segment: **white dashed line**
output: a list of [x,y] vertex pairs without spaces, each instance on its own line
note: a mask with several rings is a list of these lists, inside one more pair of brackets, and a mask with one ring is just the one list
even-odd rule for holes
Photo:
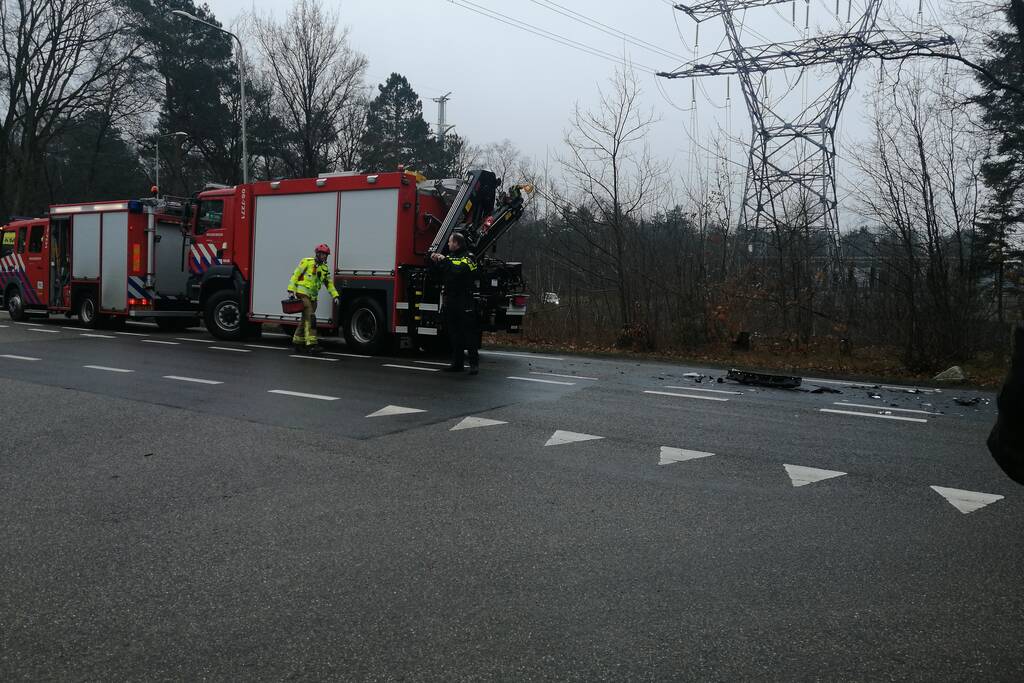
[[531,371],[530,374],[537,375],[557,377],[573,379],[587,380],[594,381],[598,381],[600,378],[583,376],[565,374],[542,372],[535,372]]
[[560,357],[550,357],[531,354],[493,351],[486,351],[482,350],[478,352],[482,355],[496,355],[527,358],[540,360],[563,361],[564,359]]
[[416,360],[412,362],[419,364],[445,367],[449,366],[449,363],[441,362]]
[[920,423],[928,423],[927,419],[869,413],[842,410],[824,409],[819,409],[819,412],[837,414],[884,419]]
[[732,395],[743,395],[744,392],[712,389],[667,385],[665,388],[672,389],[677,389],[691,391],[695,391],[713,393]]
[[104,366],[90,365],[85,365],[84,368],[117,373],[131,373],[135,370],[124,369]]
[[24,322],[16,322],[15,324],[26,326],[42,326],[42,324],[40,323]]
[[715,397],[668,392],[645,390],[644,393],[648,394],[695,399],[722,402],[728,401],[731,399]]
[[415,366],[411,366],[394,364],[383,364],[382,367],[385,367],[399,369],[405,369],[423,371],[434,372],[438,372],[439,370],[435,368],[431,368]]
[[139,341],[143,342],[141,343],[146,343],[168,345],[180,345],[179,342],[173,341],[144,339]]
[[5,354],[1,354],[0,358],[5,358],[14,360],[31,361],[39,361],[39,358],[29,357],[17,355]]
[[866,404],[860,404],[841,402],[835,402],[834,405],[846,407],[869,408],[867,409],[883,410],[897,412],[902,412],[915,414],[932,415],[941,415],[942,413],[926,411],[924,410],[908,409]]
[[354,354],[350,353],[330,352],[324,352],[328,355],[344,357],[350,357],[357,358],[370,359],[374,357],[369,355]]
[[259,349],[272,350],[278,350],[287,351],[291,349],[284,347],[278,346],[274,346],[251,344],[245,344],[246,347]]
[[195,338],[174,338],[175,340],[182,341],[194,342],[205,343],[210,343],[211,339]]
[[112,335],[108,335],[92,333],[80,333],[80,336],[90,338],[111,339],[115,339],[116,337]]
[[218,381],[180,376],[163,376],[164,379],[209,385],[219,385],[224,383],[222,381]]
[[50,333],[52,334],[56,333],[60,333],[60,331],[58,330],[44,329],[36,329],[32,328],[34,329],[27,330],[31,332],[42,333]]
[[328,362],[338,362],[338,359],[304,355],[295,354],[291,354],[290,357],[293,358],[308,360],[312,360]]
[[879,388],[892,390],[903,391],[911,390],[922,393],[940,393],[939,390],[897,385],[884,385],[871,382],[855,382],[831,380],[808,378],[804,377],[803,384],[831,384],[855,387],[873,387],[878,386]]
[[5,329],[6,329],[10,326],[6,325],[0,325],[0,328]]
[[216,350],[227,351],[239,353],[251,353],[251,351],[249,350],[230,347],[210,346],[209,349]]
[[337,397],[313,394],[283,390],[269,390],[268,393],[290,396],[304,398],[327,401],[335,401],[340,399]]
[[571,386],[575,385],[575,382],[569,382],[526,377],[510,376],[506,379],[515,380],[558,385]]
[[118,331],[114,333],[118,335],[130,336],[143,337],[148,335],[143,333],[127,332],[122,331]]

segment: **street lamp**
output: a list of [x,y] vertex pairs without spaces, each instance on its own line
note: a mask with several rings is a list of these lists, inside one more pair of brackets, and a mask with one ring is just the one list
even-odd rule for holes
[[229,36],[238,43],[238,56],[240,75],[241,107],[242,167],[243,184],[248,184],[248,169],[246,127],[245,59],[242,44],[238,36],[233,33],[182,10],[171,10],[166,16],[178,16],[206,26]]
[[160,139],[168,137],[187,137],[187,133],[180,131],[156,136],[155,151],[155,186],[159,189],[160,185],[159,174],[159,166],[160,162],[159,155],[159,143]]

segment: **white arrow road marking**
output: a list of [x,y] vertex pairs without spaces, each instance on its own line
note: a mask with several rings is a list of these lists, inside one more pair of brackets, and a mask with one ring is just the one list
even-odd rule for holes
[[134,370],[94,365],[85,365],[84,368],[118,373],[133,373]]
[[[917,423],[928,423],[927,419],[872,413],[867,413],[855,411],[828,409],[819,409],[820,412],[833,414],[837,414],[876,418]],[[878,407],[877,410],[887,410],[882,407]]]
[[544,445],[546,447],[586,441],[603,439],[605,437],[593,435],[560,430],[556,430]]
[[425,410],[399,406],[390,405],[365,416],[368,418],[399,415],[426,412]]
[[330,396],[283,390],[269,390],[268,393],[290,396],[304,398],[327,401],[334,401],[339,400],[339,397]]
[[975,511],[1004,498],[1002,495],[982,493],[952,488],[942,487],[932,485],[931,488],[942,496],[952,505],[961,512],[965,514]]
[[163,376],[164,379],[209,385],[218,385],[223,384],[223,382],[203,379],[180,376]]
[[662,446],[660,450],[660,458],[659,465],[665,465],[696,459],[710,457],[714,453],[696,451],[670,447]]
[[848,473],[843,472],[793,465],[783,464],[792,481],[792,486],[797,487],[840,476],[844,476]]
[[477,417],[466,417],[456,425],[449,430],[454,431],[507,424],[507,422],[503,421]]
[[39,361],[39,358],[29,357],[17,355],[5,354],[1,354],[0,358],[5,358],[14,360],[33,361]]
[[575,385],[575,382],[571,382],[533,378],[513,376],[510,376],[506,379],[514,380],[548,384],[570,386]]
[[695,399],[722,402],[728,401],[731,399],[716,397],[684,394],[669,392],[667,392],[646,390],[642,393],[648,394]]

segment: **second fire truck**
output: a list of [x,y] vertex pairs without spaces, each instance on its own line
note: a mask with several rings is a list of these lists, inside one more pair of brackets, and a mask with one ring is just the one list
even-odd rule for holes
[[455,230],[463,231],[478,262],[477,299],[482,331],[520,332],[527,302],[521,264],[501,261],[487,254],[493,245],[523,215],[525,186],[512,186],[502,192],[500,180],[488,170],[471,171],[461,180],[427,181],[413,172],[401,171],[375,174],[337,173],[314,178],[260,182],[232,187],[213,187],[197,195],[191,231],[189,299],[200,310],[211,333],[226,340],[258,335],[264,324],[294,325],[299,316],[282,313],[281,302],[294,267],[318,243],[332,245],[331,266],[341,297],[340,310],[334,310],[330,298],[321,298],[317,311],[318,326],[328,333],[342,333],[351,349],[366,353],[378,352],[394,341],[407,348],[421,348],[444,337],[441,286],[431,275],[427,257],[434,252],[446,253],[448,236]]

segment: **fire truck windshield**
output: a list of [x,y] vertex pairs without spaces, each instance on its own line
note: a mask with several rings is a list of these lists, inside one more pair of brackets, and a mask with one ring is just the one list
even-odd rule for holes
[[224,201],[220,199],[208,199],[200,202],[196,232],[198,234],[202,234],[210,230],[214,230],[219,229],[222,225]]

